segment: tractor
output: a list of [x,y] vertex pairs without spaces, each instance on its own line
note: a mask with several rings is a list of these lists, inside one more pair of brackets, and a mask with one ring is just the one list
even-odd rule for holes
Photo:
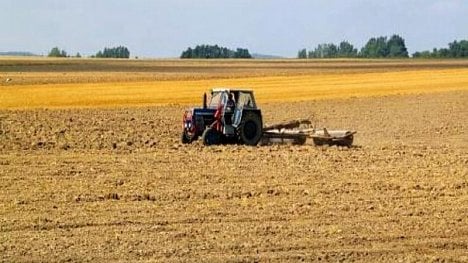
[[200,108],[195,108],[185,111],[183,118],[183,131],[181,137],[182,143],[188,144],[196,140],[201,136],[204,145],[215,145],[225,143],[236,143],[248,145],[257,145],[263,134],[263,126],[261,110],[257,107],[252,90],[218,88],[220,89],[212,89],[208,103],[206,92],[203,97],[203,106]]

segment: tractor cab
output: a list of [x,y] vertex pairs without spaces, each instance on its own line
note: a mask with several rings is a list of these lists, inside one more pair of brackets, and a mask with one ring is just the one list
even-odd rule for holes
[[244,109],[256,109],[256,104],[251,90],[241,90],[219,89],[213,89],[211,92],[211,97],[210,102],[208,107],[215,109],[218,111],[219,116],[222,127],[221,127],[223,134],[229,137],[237,135],[235,129],[240,125],[242,118],[242,113]]
[[213,89],[211,92],[211,96],[210,101],[208,105],[209,108],[217,108],[221,104],[225,105],[228,99],[230,93],[232,94],[234,102],[236,103],[236,107],[242,108],[247,107],[245,108],[255,109],[257,108],[253,94],[253,90],[241,90],[219,89]]

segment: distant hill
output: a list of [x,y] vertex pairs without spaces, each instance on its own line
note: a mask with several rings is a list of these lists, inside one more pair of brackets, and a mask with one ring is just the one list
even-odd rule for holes
[[253,53],[252,56],[253,58],[258,59],[280,59],[284,58],[284,57],[272,55],[261,54],[257,53]]
[[30,52],[14,51],[10,51],[8,52],[0,52],[0,56],[38,56],[35,54]]

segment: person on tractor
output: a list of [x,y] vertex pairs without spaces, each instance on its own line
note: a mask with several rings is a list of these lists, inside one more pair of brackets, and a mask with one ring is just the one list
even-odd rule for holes
[[232,93],[228,93],[228,99],[226,105],[226,112],[228,112],[233,113],[235,108],[235,100],[234,102]]
[[227,125],[231,125],[232,123],[232,119],[236,105],[234,99],[233,101],[233,97],[232,93],[228,93],[228,99],[226,103],[225,114],[224,113],[225,122]]

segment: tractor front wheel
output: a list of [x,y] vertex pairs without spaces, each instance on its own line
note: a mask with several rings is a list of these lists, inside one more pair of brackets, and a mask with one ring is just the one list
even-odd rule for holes
[[198,136],[194,133],[193,134],[184,129],[184,130],[181,135],[181,142],[184,144],[189,144],[196,140],[197,140]]
[[186,131],[184,130],[181,135],[181,142],[184,144],[190,144],[192,142],[192,138],[188,135]]
[[203,133],[202,137],[203,143],[206,146],[214,145],[222,143],[221,142],[221,135],[216,129],[212,128],[207,128]]

